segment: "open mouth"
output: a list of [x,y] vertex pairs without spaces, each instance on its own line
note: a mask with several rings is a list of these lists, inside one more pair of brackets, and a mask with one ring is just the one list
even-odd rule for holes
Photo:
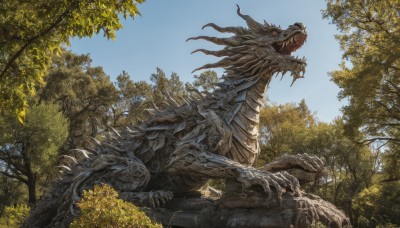
[[287,39],[283,41],[275,43],[272,46],[274,47],[275,51],[281,54],[285,55],[289,55],[293,52],[300,48],[304,43],[307,37],[307,34],[302,32],[298,32],[294,34]]

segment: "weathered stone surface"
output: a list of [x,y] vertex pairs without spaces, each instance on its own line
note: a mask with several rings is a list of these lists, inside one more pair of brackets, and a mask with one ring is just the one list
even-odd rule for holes
[[[315,196],[305,194],[304,196],[292,197],[294,196],[283,194],[282,201],[279,205],[276,199],[271,202],[265,199],[265,194],[253,194],[248,196],[242,195],[230,196],[221,200],[202,198],[175,198],[163,208],[142,208],[148,215],[167,227],[207,227],[214,228],[225,227],[229,228],[240,227],[265,228],[288,227],[310,227],[310,225],[318,221],[330,227],[350,227],[349,221],[343,212],[339,211],[331,204],[322,200]],[[248,201],[254,203],[254,207],[248,207]],[[222,201],[229,201],[228,205]]]

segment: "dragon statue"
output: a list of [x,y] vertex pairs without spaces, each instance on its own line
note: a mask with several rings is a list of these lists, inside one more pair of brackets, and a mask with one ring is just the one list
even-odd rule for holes
[[[238,5],[237,14],[246,22],[248,27],[220,27],[210,22],[202,28],[210,27],[219,32],[234,34],[229,38],[220,38],[204,36],[193,37],[187,40],[202,39],[225,47],[218,51],[199,49],[194,51],[223,58],[219,62],[205,65],[195,70],[223,67],[226,72],[213,93],[199,93],[201,98],[178,101],[166,94],[169,107],[163,110],[154,109],[152,115],[144,122],[120,132],[115,131],[112,135],[101,141],[93,139],[91,148],[73,150],[74,156],[66,156],[71,166],[53,188],[32,211],[24,226],[29,227],[67,227],[80,212],[75,205],[80,199],[83,190],[93,188],[94,185],[102,183],[110,185],[119,191],[121,198],[148,209],[151,215],[152,207],[161,208],[178,198],[201,188],[210,179],[226,179],[227,188],[233,194],[225,193],[220,200],[228,208],[250,208],[257,207],[257,202],[263,201],[264,215],[268,215],[268,206],[291,207],[296,209],[293,219],[289,219],[280,225],[284,227],[299,227],[310,226],[318,221],[333,227],[341,227],[348,223],[346,216],[332,205],[316,197],[302,192],[297,178],[285,171],[292,168],[298,168],[314,174],[323,172],[324,168],[323,162],[317,158],[304,154],[284,156],[260,169],[252,167],[259,153],[258,139],[260,108],[263,104],[264,94],[273,76],[279,73],[290,73],[294,81],[305,74],[306,60],[291,56],[291,53],[300,48],[307,39],[306,27],[301,23],[295,23],[284,30],[279,27],[266,23],[258,23],[249,16],[241,13]],[[240,201],[240,194],[256,194],[262,201],[253,202],[248,199]],[[217,225],[223,227],[236,227],[231,223]],[[309,200],[295,200],[300,196]],[[259,227],[269,227],[259,222]]]

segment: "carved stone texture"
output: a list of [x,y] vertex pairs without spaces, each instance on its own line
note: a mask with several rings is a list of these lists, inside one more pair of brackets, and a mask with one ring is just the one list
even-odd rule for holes
[[[141,208],[147,215],[168,227],[207,227],[214,228],[225,227],[229,228],[238,227],[266,228],[287,227],[310,227],[313,222],[319,221],[329,227],[351,227],[348,220],[345,215],[331,204],[314,195],[304,193],[303,196],[295,197],[289,194],[283,194],[280,204],[275,197],[272,201],[266,200],[266,196],[258,192],[247,192],[250,194],[242,194],[226,196],[225,199],[218,200],[203,198],[176,198],[166,204],[164,208]],[[249,201],[254,203],[251,207],[247,206]]]
[[308,183],[313,182],[319,178],[327,174],[327,170],[325,169],[324,164],[322,160],[315,156],[310,156],[306,154],[290,155],[286,154],[263,166],[261,169],[272,172],[285,171],[294,176],[299,180],[300,184],[304,184]]
[[[258,135],[260,109],[263,104],[264,94],[273,76],[279,73],[283,75],[288,72],[293,78],[293,82],[304,75],[306,63],[304,58],[300,59],[289,54],[301,47],[307,37],[306,29],[302,23],[295,23],[284,30],[279,27],[266,23],[258,23],[249,16],[241,13],[238,6],[237,14],[246,22],[248,27],[220,27],[212,23],[205,25],[222,33],[233,34],[228,38],[222,38],[203,36],[192,37],[187,40],[203,39],[225,47],[221,50],[215,51],[200,49],[194,51],[223,58],[219,62],[202,66],[196,70],[219,67],[224,68],[226,73],[222,77],[217,89],[211,93],[197,91],[201,98],[175,99],[166,94],[169,105],[165,110],[159,110],[155,105],[151,116],[142,123],[119,132],[114,130],[102,142],[92,138],[90,148],[72,150],[63,160],[73,161],[60,166],[64,172],[63,177],[55,184],[53,189],[33,210],[23,227],[67,227],[80,212],[75,205],[79,201],[83,191],[101,183],[108,184],[118,190],[122,198],[131,201],[140,206],[151,206],[160,207],[175,197],[188,194],[203,187],[208,180],[214,178],[226,179],[233,186],[218,202],[197,201],[209,209],[203,209],[218,215],[207,220],[192,214],[203,211],[192,208],[175,206],[183,211],[180,215],[170,208],[151,210],[161,218],[170,218],[170,213],[197,226],[208,223],[230,226],[241,226],[256,227],[255,220],[270,227],[290,224],[299,227],[310,226],[318,220],[329,225],[332,221],[340,228],[344,215],[330,204],[319,199],[302,198],[299,181],[284,169],[298,170],[310,176],[299,177],[301,181],[316,177],[323,171],[323,164],[318,158],[305,155],[287,156],[280,158],[260,169],[252,167],[259,153]],[[287,215],[290,220],[277,220],[274,216],[279,214],[279,218]],[[183,204],[197,204],[192,200],[182,200]],[[260,201],[265,209],[255,209]],[[243,191],[249,197],[242,201]],[[280,207],[269,207],[279,201]],[[235,203],[235,208],[223,208]],[[244,191],[257,187],[258,191]],[[168,225],[167,220],[161,219],[164,225]]]

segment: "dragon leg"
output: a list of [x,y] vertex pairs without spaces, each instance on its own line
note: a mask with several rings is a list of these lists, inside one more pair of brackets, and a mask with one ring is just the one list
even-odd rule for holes
[[284,170],[295,176],[301,183],[313,182],[320,177],[326,174],[326,170],[324,164],[324,162],[315,156],[311,156],[305,153],[304,154],[290,155],[286,154],[282,156],[267,164],[260,169],[272,172],[282,171]]
[[189,175],[195,175],[210,178],[215,178],[232,179],[232,178],[241,183],[243,188],[248,188],[252,186],[261,186],[268,195],[268,197],[272,196],[274,190],[279,200],[281,200],[282,193],[289,191],[295,194],[300,194],[298,180],[294,177],[286,172],[278,172],[274,173],[263,170],[259,170],[250,166],[245,166],[223,156],[194,149],[190,149],[186,150],[181,150],[173,154],[172,159],[168,167],[168,173],[182,175],[182,173],[186,173]]

